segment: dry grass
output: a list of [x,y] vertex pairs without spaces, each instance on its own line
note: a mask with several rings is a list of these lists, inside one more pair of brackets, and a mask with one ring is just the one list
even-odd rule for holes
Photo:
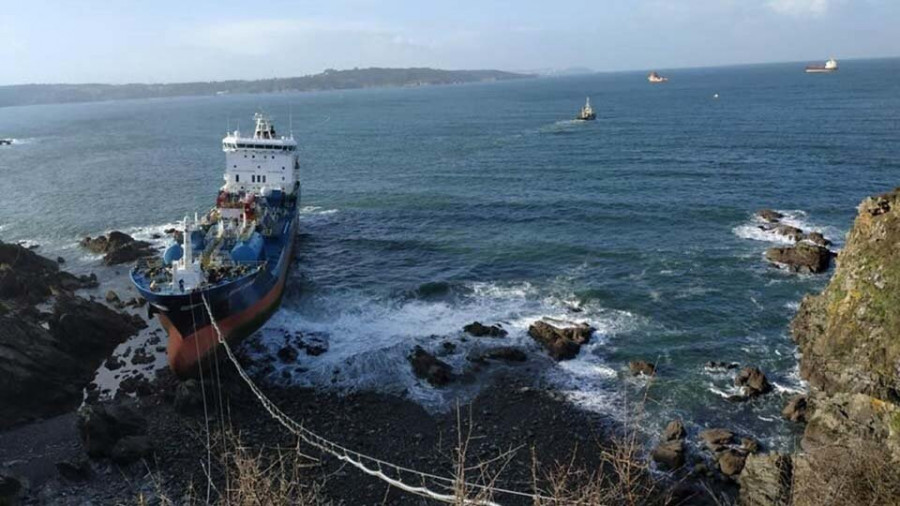
[[829,446],[813,450],[802,456],[794,458],[792,490],[793,504],[799,506],[877,505],[898,504],[900,500],[900,467],[885,447],[876,443],[859,440],[852,446]]

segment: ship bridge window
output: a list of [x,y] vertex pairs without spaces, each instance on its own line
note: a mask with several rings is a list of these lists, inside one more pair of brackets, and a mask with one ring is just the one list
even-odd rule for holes
[[235,174],[235,182],[240,182],[239,174]]

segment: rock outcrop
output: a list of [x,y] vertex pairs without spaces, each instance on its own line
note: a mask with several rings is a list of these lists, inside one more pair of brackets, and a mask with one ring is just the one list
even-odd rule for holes
[[413,370],[414,374],[418,377],[425,380],[430,384],[434,386],[443,386],[449,383],[456,378],[450,365],[442,361],[419,346],[416,346],[408,358]]
[[744,397],[753,398],[765,394],[771,391],[772,387],[764,373],[758,367],[744,367],[738,374],[735,379],[735,386],[741,387]]
[[463,331],[475,337],[488,337],[501,338],[507,336],[507,331],[497,324],[488,326],[476,321],[463,327]]
[[777,223],[785,216],[781,213],[771,209],[763,209],[755,213],[759,218],[769,223]]
[[152,452],[152,445],[147,435],[147,423],[137,410],[127,404],[98,404],[84,406],[78,413],[77,427],[85,449],[90,457],[96,458],[108,457],[119,464],[127,464],[146,456]]
[[800,451],[793,455],[761,455],[747,460],[741,479],[741,503],[751,505],[809,505],[827,502],[835,504],[883,504],[895,502],[900,488],[900,188],[892,192],[863,201],[829,284],[821,294],[804,298],[791,325],[791,333],[801,353],[800,373],[810,386],[808,396],[792,398],[782,414],[788,419],[806,423]]
[[[21,246],[0,243],[0,367],[0,429],[38,417],[46,417],[76,408],[82,400],[82,390],[91,380],[96,369],[117,345],[136,332],[143,322],[112,310],[105,305],[74,296],[72,290],[96,284],[96,278],[79,278],[61,271],[55,261],[41,257]],[[51,295],[55,296],[52,313],[41,313],[32,304],[48,301]]]
[[831,260],[834,255],[831,251],[824,247],[809,243],[801,242],[794,246],[770,248],[766,251],[765,255],[767,260],[777,265],[783,266],[792,272],[805,273],[821,273],[826,271],[831,265]]
[[81,246],[92,252],[104,255],[104,263],[108,265],[114,265],[133,262],[141,258],[152,256],[156,253],[149,242],[136,240],[127,234],[117,231],[113,231],[105,236],[98,236],[94,238],[86,237],[80,242]]
[[529,327],[528,334],[544,347],[552,358],[558,361],[571,359],[579,354],[581,346],[589,341],[594,329],[586,324],[582,324],[565,328],[559,328],[542,321],[537,321]]

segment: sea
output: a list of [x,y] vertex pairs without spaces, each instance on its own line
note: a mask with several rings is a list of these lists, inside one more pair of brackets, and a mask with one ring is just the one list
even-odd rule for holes
[[[0,136],[16,139],[0,149],[0,239],[39,245],[38,253],[67,260],[64,267],[77,273],[96,272],[103,283],[98,296],[113,287],[124,298],[134,295],[127,281],[127,266],[109,267],[77,245],[82,237],[119,229],[164,248],[167,239],[155,237],[184,217],[212,207],[225,167],[220,141],[228,130],[250,131],[255,111],[271,115],[282,133],[298,139],[303,185],[297,257],[280,311],[245,346],[261,365],[283,345],[286,333],[327,341],[328,351],[316,357],[300,353],[299,363],[257,370],[270,385],[293,384],[340,392],[367,390],[397,394],[436,412],[469,400],[500,371],[518,369],[540,386],[600,415],[638,425],[651,438],[672,418],[682,418],[691,430],[722,426],[759,438],[768,449],[791,450],[801,429],[779,416],[788,397],[805,390],[788,326],[803,296],[823,289],[830,275],[797,275],[766,264],[763,252],[786,241],[761,229],[754,212],[765,207],[780,210],[789,224],[824,234],[839,252],[862,198],[897,187],[900,177],[900,59],[842,60],[839,73],[807,75],[801,63],[663,70],[670,82],[651,86],[641,71],[445,86],[175,98],[0,108]],[[416,344],[437,353],[461,374],[471,368],[467,355],[500,344],[524,347],[530,356],[524,364],[485,366],[454,386],[436,389],[415,378],[405,357]],[[541,318],[561,324],[587,322],[597,331],[575,360],[553,363],[527,335],[528,326]],[[709,370],[708,360],[762,368],[775,392],[748,402],[730,402],[735,371]],[[466,337],[461,327],[474,321],[502,325],[510,334],[502,340]],[[659,370],[652,382],[627,372],[629,360],[655,361]],[[596,122],[572,120],[587,96],[596,110]]]

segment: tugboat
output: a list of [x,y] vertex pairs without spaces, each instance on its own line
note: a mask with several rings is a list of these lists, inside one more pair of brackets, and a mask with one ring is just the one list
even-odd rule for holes
[[657,72],[653,71],[651,72],[650,72],[647,78],[650,83],[664,83],[668,81],[667,77],[660,76]]
[[596,119],[596,115],[591,107],[589,97],[586,100],[586,104],[582,107],[576,119],[576,120],[587,121],[594,120]]
[[130,271],[131,279],[142,297],[148,301],[148,318],[156,315],[168,334],[167,356],[170,368],[181,378],[195,374],[218,345],[218,336],[210,318],[210,312],[224,339],[234,343],[260,328],[279,306],[292,256],[297,229],[300,186],[297,144],[292,136],[278,136],[269,117],[256,113],[254,134],[245,137],[239,130],[226,134],[222,142],[226,165],[223,185],[218,194],[215,207],[201,217],[185,217],[173,241],[159,258],[141,261]]
[[834,58],[830,58],[824,65],[810,65],[805,68],[805,73],[829,73],[834,72],[838,70],[838,66],[837,62]]

